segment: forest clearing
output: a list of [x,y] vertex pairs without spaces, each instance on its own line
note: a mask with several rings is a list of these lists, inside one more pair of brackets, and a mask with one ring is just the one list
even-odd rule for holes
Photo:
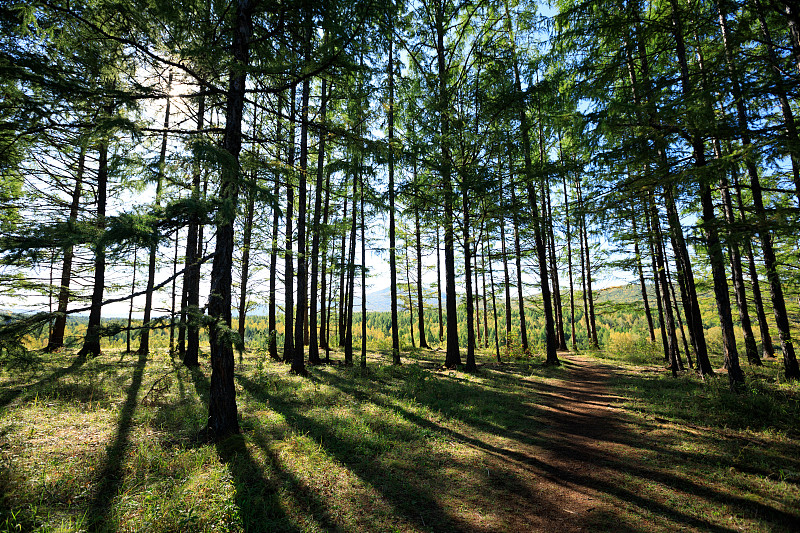
[[338,364],[313,367],[308,378],[290,375],[285,365],[271,362],[264,353],[247,353],[237,360],[236,383],[242,433],[212,444],[199,437],[207,417],[209,366],[189,369],[160,349],[147,358],[114,350],[78,364],[70,351],[53,355],[38,372],[3,372],[0,400],[0,447],[3,451],[1,528],[5,531],[507,531],[795,531],[800,517],[800,387],[782,382],[778,363],[748,368],[749,390],[738,394],[729,391],[723,377],[704,381],[691,373],[672,380],[664,368],[586,354],[561,354],[561,367],[543,366],[541,356],[496,364],[491,353],[479,357],[479,372],[471,374],[441,368],[441,352],[417,350],[405,365],[393,366],[387,353],[370,353],[366,370],[341,365],[341,352],[331,354]]

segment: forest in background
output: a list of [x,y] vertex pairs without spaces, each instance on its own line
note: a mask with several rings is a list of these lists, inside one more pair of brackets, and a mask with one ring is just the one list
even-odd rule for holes
[[[1,8],[0,213],[4,302],[39,301],[40,312],[5,316],[0,331],[3,363],[26,357],[24,339],[47,327],[49,352],[63,348],[68,315],[90,312],[79,356],[98,356],[104,338],[134,325],[137,352],[148,354],[152,332],[168,326],[174,348],[187,366],[197,366],[201,334],[208,337],[211,368],[208,432],[215,437],[238,432],[233,366],[236,352],[247,340],[248,309],[266,304],[267,354],[304,376],[328,344],[342,346],[346,364],[367,363],[366,251],[386,239],[393,307],[389,314],[388,357],[400,364],[404,303],[424,348],[432,339],[443,344],[444,366],[475,370],[480,327],[490,321],[524,352],[539,348],[550,366],[584,334],[589,347],[600,348],[606,311],[591,285],[600,273],[622,268],[637,279],[647,339],[661,350],[674,375],[690,365],[703,375],[712,374],[710,329],[713,324],[732,389],[744,384],[739,353],[754,366],[779,351],[787,380],[800,377],[795,351],[800,151],[795,116],[800,58],[798,13],[794,4],[763,0],[557,2],[542,16],[535,2],[434,0],[418,2],[188,2],[126,1],[3,3]],[[110,301],[125,302],[143,316],[140,324],[103,321]],[[435,309],[421,304],[432,289],[439,297]],[[426,264],[438,281],[423,287]]]

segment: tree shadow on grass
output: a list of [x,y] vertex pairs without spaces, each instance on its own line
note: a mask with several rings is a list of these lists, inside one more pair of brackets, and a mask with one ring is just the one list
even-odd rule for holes
[[[233,435],[215,444],[220,461],[227,466],[232,477],[235,491],[235,499],[240,519],[245,531],[252,532],[267,532],[278,531],[290,533],[302,531],[291,520],[284,509],[278,488],[290,476],[280,466],[274,454],[266,454],[266,460],[263,465],[253,454],[247,444],[247,439],[250,438],[267,453],[269,449],[259,432],[245,426],[245,430],[250,430],[248,435]],[[204,405],[208,405],[210,380],[200,368],[194,367],[189,370],[195,390]]]
[[[671,450],[636,434],[628,429],[624,420],[609,416],[600,431],[585,430],[596,426],[596,413],[583,413],[574,407],[573,402],[606,405],[609,399],[595,390],[576,390],[570,386],[542,385],[542,394],[551,396],[545,400],[554,411],[540,412],[527,402],[517,402],[518,394],[491,392],[455,380],[443,384],[448,376],[428,382],[429,393],[415,396],[415,400],[447,418],[454,418],[473,428],[503,437],[511,441],[511,449],[490,444],[472,434],[442,428],[406,408],[386,395],[371,395],[369,400],[392,409],[411,423],[435,431],[443,431],[453,438],[479,449],[503,462],[516,465],[557,485],[568,486],[578,492],[594,491],[630,505],[644,512],[658,516],[666,522],[713,531],[730,531],[730,529],[691,515],[678,508],[643,497],[637,488],[637,483],[658,484],[667,490],[695,495],[717,506],[732,504],[753,517],[767,517],[770,522],[790,528],[800,517],[764,503],[714,489],[702,482],[687,478],[671,470],[652,468],[606,449],[593,449],[587,439],[627,447],[632,450],[670,454]],[[487,414],[458,402],[470,397],[474,400],[473,404],[494,404],[506,412],[487,422]],[[325,377],[335,386],[351,394],[357,387],[352,380],[331,374]],[[537,423],[557,420],[560,433],[537,431]],[[585,468],[575,469],[564,464],[564,458],[581,458]],[[594,517],[588,516],[585,523],[588,528],[598,524]],[[537,456],[537,450],[548,452],[552,459]],[[436,394],[434,388],[444,385],[445,394]],[[598,378],[576,375],[576,379],[590,381]],[[540,496],[539,507],[547,507]],[[632,483],[623,482],[626,477],[633,478]],[[458,393],[459,388],[469,389]],[[580,373],[580,366],[573,369]],[[702,453],[696,459],[702,461]]]
[[131,427],[137,404],[137,397],[142,385],[143,376],[147,360],[147,354],[139,354],[126,395],[125,401],[121,408],[115,436],[106,449],[106,456],[102,466],[99,471],[97,485],[94,490],[95,496],[89,507],[91,515],[89,519],[90,529],[102,531],[117,529],[109,522],[113,502],[124,480],[122,465],[125,451],[129,445]]
[[0,408],[5,407],[25,393],[29,395],[37,393],[39,390],[57,381],[67,375],[74,373],[84,365],[87,360],[85,356],[76,356],[70,365],[58,369],[54,371],[49,375],[30,385],[20,385],[9,389],[3,392],[0,396]]

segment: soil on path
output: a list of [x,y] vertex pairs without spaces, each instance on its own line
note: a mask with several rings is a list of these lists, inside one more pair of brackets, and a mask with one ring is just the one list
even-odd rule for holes
[[[606,384],[613,372],[613,368],[579,356],[561,354],[562,364],[569,368],[569,376],[563,380],[551,380],[549,384],[531,384],[532,399],[531,406],[536,418],[547,427],[534,436],[500,435],[488,437],[487,445],[494,448],[485,465],[494,490],[506,491],[508,497],[498,503],[504,508],[502,524],[493,525],[507,531],[590,531],[607,523],[614,510],[601,494],[609,481],[608,465],[618,462],[619,436],[627,430],[617,408],[622,398],[611,393]],[[514,479],[514,487],[502,487],[510,479]]]
[[[480,447],[488,479],[484,496],[498,502],[493,512],[467,519],[470,531],[556,532],[597,531],[735,531],[706,519],[704,515],[669,502],[677,493],[690,500],[695,497],[720,508],[733,500],[731,495],[675,471],[674,456],[659,438],[659,426],[637,420],[622,409],[623,398],[612,393],[607,383],[613,376],[624,371],[612,366],[571,354],[559,354],[568,373],[561,379],[548,379],[546,383],[528,381],[530,403],[522,416],[535,419],[542,429],[530,433],[514,432],[481,433],[469,436],[472,443]],[[785,514],[772,507],[755,504],[755,514]]]

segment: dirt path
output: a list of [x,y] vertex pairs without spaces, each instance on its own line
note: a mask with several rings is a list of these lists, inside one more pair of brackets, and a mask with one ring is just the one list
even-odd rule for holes
[[[489,444],[495,448],[485,466],[493,479],[492,488],[508,494],[503,504],[503,519],[494,526],[506,531],[549,531],[566,532],[605,529],[613,519],[614,511],[599,492],[609,493],[608,485],[615,474],[608,471],[610,465],[615,470],[619,468],[620,436],[628,431],[616,405],[623,399],[611,393],[606,383],[613,372],[612,368],[578,356],[561,354],[562,363],[570,370],[570,376],[563,380],[551,381],[552,385],[532,384],[531,409],[546,428],[534,436],[500,436],[493,438]],[[514,487],[502,487],[510,479],[514,480]]]

